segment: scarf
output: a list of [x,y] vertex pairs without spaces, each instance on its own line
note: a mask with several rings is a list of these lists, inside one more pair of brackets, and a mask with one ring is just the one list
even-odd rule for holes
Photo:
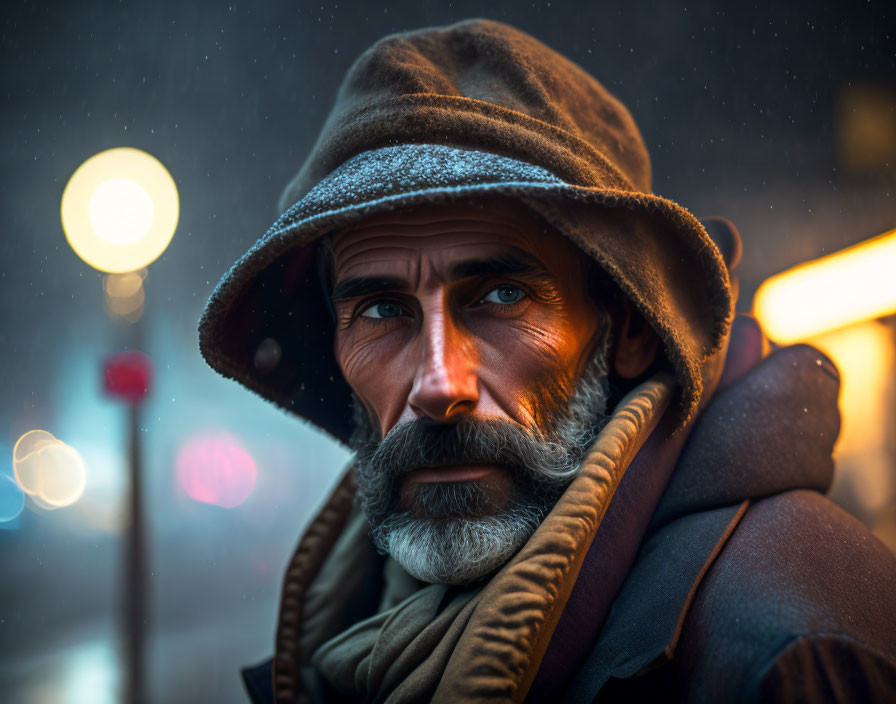
[[580,568],[627,467],[663,417],[676,388],[671,377],[663,373],[637,387],[618,407],[587,453],[578,474],[524,547],[483,586],[424,585],[406,574],[391,560],[377,557],[366,535],[366,523],[354,501],[355,475],[351,467],[301,541],[286,573],[274,669],[275,698],[279,702],[387,702],[524,701],[578,576]]

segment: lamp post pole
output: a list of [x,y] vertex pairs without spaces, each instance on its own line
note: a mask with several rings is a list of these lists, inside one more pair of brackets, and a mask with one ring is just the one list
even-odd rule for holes
[[125,596],[124,634],[126,658],[125,662],[127,682],[123,698],[126,704],[143,704],[146,700],[146,652],[150,589],[146,532],[143,472],[142,423],[143,402],[149,391],[151,368],[148,357],[140,356],[144,347],[145,322],[142,315],[131,325],[132,355],[118,356],[131,372],[132,384],[119,390],[127,406],[127,422],[129,473],[129,518],[124,558],[125,568],[124,580]]
[[[67,240],[79,257],[95,269],[134,276],[163,253],[175,232],[179,215],[179,200],[174,180],[159,160],[140,150],[126,147],[107,150],[88,159],[72,175],[62,195],[61,218]],[[146,642],[149,588],[142,471],[141,422],[142,404],[150,388],[151,365],[147,356],[139,351],[144,345],[141,320],[143,299],[139,299],[137,308],[129,307],[127,312],[134,315],[130,350],[109,356],[103,364],[104,389],[107,394],[126,403],[129,468],[128,515],[124,549],[123,640],[125,680],[122,693],[125,704],[143,704],[146,698]],[[132,294],[144,295],[139,278],[136,287],[130,286]]]
[[128,516],[124,549],[124,608],[123,629],[125,682],[123,696],[124,704],[142,704],[145,700],[146,639],[149,588],[147,564],[147,548],[143,490],[141,417],[143,401],[149,392],[151,380],[151,367],[148,356],[134,349],[109,356],[103,364],[104,387],[107,394],[125,402],[127,407],[127,432],[129,476]]
[[130,481],[129,512],[130,516],[125,555],[125,594],[126,602],[125,613],[126,669],[127,682],[125,699],[128,704],[143,704],[145,688],[145,653],[148,592],[142,472],[142,458],[140,428],[141,405],[139,401],[133,401],[128,404],[129,469]]

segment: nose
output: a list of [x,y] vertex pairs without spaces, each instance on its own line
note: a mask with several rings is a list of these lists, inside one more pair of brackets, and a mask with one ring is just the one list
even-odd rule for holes
[[408,399],[408,405],[417,417],[426,417],[436,422],[445,423],[456,422],[475,409],[479,399],[477,376],[478,361],[476,347],[470,335],[459,329],[440,304],[438,307],[425,313],[419,340],[422,346],[421,356]]

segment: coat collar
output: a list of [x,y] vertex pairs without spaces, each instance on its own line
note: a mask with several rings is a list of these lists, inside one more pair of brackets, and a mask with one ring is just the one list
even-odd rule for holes
[[638,560],[628,577],[594,646],[583,665],[577,672],[564,701],[571,702],[591,702],[609,678],[628,678],[664,663],[673,657],[681,630],[694,596],[708,570],[749,506],[748,500],[738,505],[719,508],[684,518],[654,534],[644,544]]
[[811,347],[800,345],[778,350],[717,395],[695,425],[661,501],[651,519],[647,537],[588,656],[581,664],[567,692],[567,702],[591,702],[609,678],[628,678],[669,661],[674,656],[682,627],[699,586],[753,500],[800,487],[826,492],[833,478],[832,448],[840,427],[836,404],[839,382],[836,369],[826,357]]

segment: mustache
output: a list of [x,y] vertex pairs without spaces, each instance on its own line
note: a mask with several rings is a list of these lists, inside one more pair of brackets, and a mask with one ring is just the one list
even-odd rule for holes
[[[397,486],[403,476],[416,469],[465,464],[496,464],[508,468],[513,476],[514,492],[532,495],[553,496],[570,481],[579,459],[560,444],[509,421],[501,419],[478,419],[468,416],[451,425],[434,423],[426,418],[409,421],[394,426],[381,441],[370,439],[358,448],[356,465],[359,473],[358,496],[369,518],[382,519],[398,509],[399,497]],[[445,484],[417,490],[445,496]],[[482,490],[450,487],[448,491],[480,492]],[[484,498],[478,497],[473,503],[481,504]],[[446,513],[444,508],[436,513]],[[468,502],[475,497],[467,496]]]
[[439,424],[426,419],[407,421],[393,427],[382,441],[370,441],[358,449],[359,465],[376,467],[378,474],[397,479],[415,469],[464,464],[500,464],[518,472],[528,472],[534,455],[542,455],[546,439],[510,421],[499,419],[476,419],[468,416],[453,424]]

